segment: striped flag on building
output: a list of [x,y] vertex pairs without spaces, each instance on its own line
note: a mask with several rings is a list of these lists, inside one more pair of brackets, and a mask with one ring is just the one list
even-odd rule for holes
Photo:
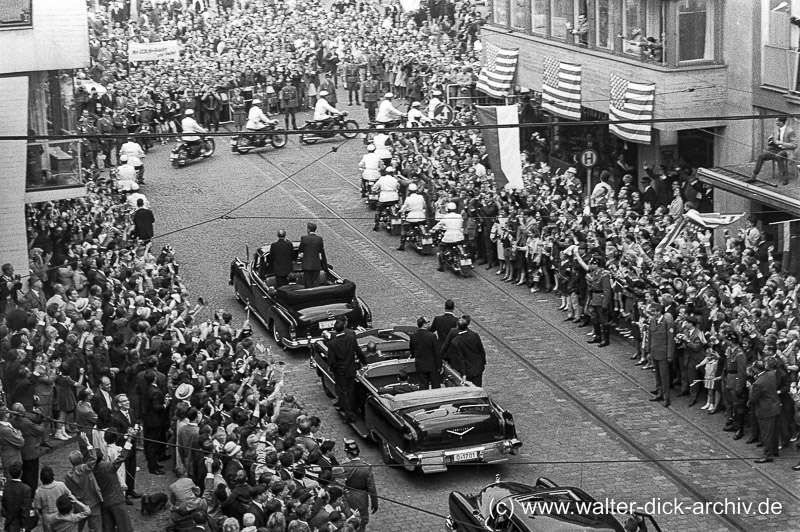
[[735,222],[742,218],[745,213],[737,214],[701,213],[693,209],[690,209],[668,229],[667,233],[660,243],[656,247],[655,254],[658,255],[664,251],[676,239],[686,226],[687,224],[691,223],[707,229],[715,229]]
[[[639,83],[630,81],[611,73],[609,112],[610,121],[637,120],[648,120],[653,118],[653,114],[655,94],[655,84]],[[640,124],[623,123],[610,125],[609,130],[622,139],[637,143],[650,144],[652,124]]]
[[[495,181],[498,188],[507,186],[512,189],[522,189],[524,185],[522,175],[519,128],[514,126],[513,128],[494,128],[481,130],[481,134],[490,163],[490,167],[495,177]],[[519,112],[516,104],[507,106],[476,106],[479,124],[489,126],[496,125],[519,124]]]
[[515,73],[519,54],[519,50],[505,49],[490,43],[484,43],[484,56],[483,65],[480,71],[476,88],[495,98],[501,98],[507,95],[510,90]]
[[551,57],[546,57],[544,61],[544,72],[542,90],[542,108],[560,117],[577,120],[581,120],[581,77],[582,71],[581,66],[558,61]]

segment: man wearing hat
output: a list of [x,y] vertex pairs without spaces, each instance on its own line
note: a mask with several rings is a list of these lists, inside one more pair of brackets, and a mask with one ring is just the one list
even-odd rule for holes
[[343,114],[327,101],[331,94],[326,90],[321,90],[318,94],[318,98],[314,108],[313,120],[316,121],[321,122],[323,127],[329,125],[331,118],[335,115],[339,115]]
[[403,113],[394,107],[392,103],[392,100],[394,96],[392,92],[387,92],[384,96],[384,98],[379,105],[376,119],[378,123],[385,125],[387,127],[395,127],[400,124],[403,116]]
[[366,76],[365,80],[362,84],[362,100],[367,111],[369,121],[374,123],[376,116],[376,111],[378,104],[380,89],[380,84],[373,76],[372,72],[368,69],[365,75]]
[[[223,448],[224,455],[228,457],[228,462],[225,467],[223,474],[223,478],[225,479],[229,486],[234,486],[237,484],[236,480],[238,472],[245,472],[245,469],[241,461],[243,455],[241,446],[233,441],[228,441]],[[246,482],[246,472],[244,476]]]
[[586,278],[589,316],[595,332],[588,343],[597,343],[599,348],[609,345],[610,328],[609,323],[609,308],[612,304],[613,298],[609,272],[605,268],[605,261],[599,254],[591,257],[588,264],[582,259],[576,248],[573,248],[573,253],[578,263],[587,271]]
[[437,107],[443,103],[440,97],[442,96],[442,92],[438,90],[434,90],[432,93],[432,96],[428,104],[428,118],[432,120],[434,118]]
[[426,123],[431,121],[422,113],[421,108],[421,103],[418,101],[413,101],[408,112],[407,121],[407,127],[419,127]]
[[440,374],[442,367],[442,361],[437,349],[437,340],[436,335],[427,328],[428,321],[424,316],[420,316],[417,321],[418,330],[410,335],[409,349],[411,354],[415,361],[415,366],[421,389],[436,388],[440,388]]
[[378,497],[372,467],[360,457],[360,448],[354,440],[344,439],[344,449],[347,455],[347,459],[341,466],[344,472],[346,497],[350,508],[359,511],[361,522],[357,532],[365,532],[370,516],[370,509],[373,514],[378,511]]
[[671,314],[665,314],[661,304],[654,303],[650,305],[651,317],[648,325],[649,331],[646,348],[655,366],[656,384],[655,396],[650,401],[662,401],[665,407],[670,407],[670,390],[671,382],[669,369],[675,355],[675,337],[674,322]]
[[381,218],[383,211],[391,208],[398,204],[400,184],[398,180],[395,176],[393,167],[387,167],[384,174],[372,185],[371,189],[373,193],[378,193],[378,205],[375,213],[373,231],[378,231]]
[[363,155],[359,163],[359,168],[362,172],[362,198],[366,198],[374,183],[380,178],[381,172],[384,168],[384,164],[381,158],[376,152],[376,146],[370,143],[367,147],[367,153]]
[[747,379],[747,369],[746,356],[740,345],[740,337],[734,329],[728,329],[723,341],[726,348],[725,355],[725,364],[723,370],[723,399],[728,417],[724,432],[735,432],[734,439],[741,439],[744,434],[744,424],[746,411],[747,395],[746,383]]
[[324,79],[319,85],[320,97],[323,90],[328,93],[326,97],[330,104],[334,106],[338,103],[338,100],[336,92],[336,84],[331,78],[331,72],[325,72]]

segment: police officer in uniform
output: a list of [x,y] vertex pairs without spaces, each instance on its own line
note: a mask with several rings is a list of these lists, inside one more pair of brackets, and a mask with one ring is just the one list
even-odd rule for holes
[[379,81],[375,80],[371,71],[367,69],[366,78],[362,85],[362,100],[367,110],[369,122],[374,122],[376,119],[376,112],[380,95],[380,86]]
[[344,449],[348,459],[341,466],[344,471],[346,499],[351,509],[359,510],[361,522],[357,532],[364,532],[369,521],[370,513],[376,513],[378,509],[378,498],[372,467],[360,457],[360,448],[354,440],[344,439]]
[[424,197],[418,193],[418,186],[413,182],[408,185],[407,189],[409,194],[400,209],[401,215],[404,215],[402,229],[400,246],[398,247],[398,251],[405,251],[405,245],[408,233],[417,227],[423,226],[427,223],[426,210],[426,206]]
[[289,130],[289,122],[291,116],[292,128],[297,130],[296,117],[296,112],[299,105],[298,94],[297,88],[290,83],[286,83],[281,89],[279,95],[282,108],[285,113],[285,127]]
[[735,432],[734,439],[741,439],[744,434],[743,427],[746,413],[747,393],[746,383],[747,377],[747,369],[746,356],[740,345],[738,333],[729,329],[725,338],[726,347],[725,356],[725,365],[723,371],[723,398],[728,414],[728,419],[724,431],[729,432]]
[[353,105],[353,98],[355,98],[356,105],[360,105],[359,98],[359,66],[355,63],[351,54],[348,54],[342,67],[343,74],[345,79],[345,86],[348,93],[349,105]]
[[605,260],[596,254],[591,259],[587,265],[576,251],[574,255],[579,264],[587,271],[586,280],[588,286],[589,314],[594,329],[594,333],[588,343],[597,343],[599,347],[604,347],[609,345],[610,328],[609,323],[609,308],[613,296],[609,273],[605,268]]

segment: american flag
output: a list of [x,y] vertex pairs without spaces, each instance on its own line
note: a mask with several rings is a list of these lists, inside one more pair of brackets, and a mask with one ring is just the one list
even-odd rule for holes
[[581,120],[581,78],[582,70],[581,66],[558,61],[551,57],[546,57],[544,63],[544,74],[542,90],[542,108],[560,117],[577,120]]
[[515,73],[518,59],[519,50],[504,49],[487,42],[484,46],[484,58],[483,65],[480,71],[476,88],[493,97],[501,98],[507,95],[510,90]]
[[701,213],[691,208],[677,221],[671,226],[663,239],[656,247],[655,251],[656,255],[662,253],[676,239],[686,226],[687,224],[691,223],[707,229],[715,229],[722,226],[728,225],[737,221],[743,217],[745,213],[737,214]]
[[[637,120],[648,120],[653,118],[653,114],[655,94],[655,84],[649,84],[632,82],[611,73],[609,116],[611,121]],[[633,142],[647,144],[651,143],[651,124],[639,124],[624,123],[610,125],[609,130],[622,139]]]

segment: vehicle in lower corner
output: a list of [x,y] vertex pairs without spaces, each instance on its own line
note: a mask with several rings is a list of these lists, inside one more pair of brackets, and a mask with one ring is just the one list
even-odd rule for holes
[[[320,339],[325,331],[333,330],[335,322],[343,318],[351,329],[371,327],[372,316],[369,307],[356,293],[356,284],[337,275],[330,265],[320,272],[319,286],[308,288],[296,284],[291,290],[276,287],[276,278],[269,260],[269,246],[263,246],[256,251],[252,260],[248,257],[246,261],[236,258],[231,262],[229,283],[233,286],[235,295],[272,334],[275,341],[279,346],[291,349],[306,347]],[[302,267],[296,259],[293,270],[302,276]],[[297,243],[294,243],[295,260],[297,255]]]
[[[473,385],[445,362],[443,366],[442,387],[434,389],[424,389],[395,395],[380,393],[381,389],[396,383],[401,370],[405,371],[411,384],[420,382],[414,359],[406,350],[408,343],[402,344],[403,331],[397,331],[382,345],[378,345],[382,359],[367,365],[358,370],[355,381],[353,416],[348,422],[361,437],[375,441],[379,446],[383,461],[387,464],[397,464],[408,470],[426,473],[442,472],[453,466],[471,463],[495,463],[505,461],[512,455],[517,455],[523,443],[518,439],[513,415],[490,398],[484,389]],[[312,367],[316,370],[326,394],[336,399],[335,377],[328,363],[326,343],[318,340],[311,346]],[[360,339],[359,344],[371,335],[367,334]]]
[[446,530],[453,532],[550,532],[554,531],[595,532],[601,531],[614,532],[661,532],[661,528],[650,514],[637,511],[630,513],[628,508],[608,508],[580,488],[560,486],[541,476],[533,486],[516,482],[505,482],[498,479],[474,495],[466,495],[457,491],[451,492],[448,499],[449,513],[446,519]]

